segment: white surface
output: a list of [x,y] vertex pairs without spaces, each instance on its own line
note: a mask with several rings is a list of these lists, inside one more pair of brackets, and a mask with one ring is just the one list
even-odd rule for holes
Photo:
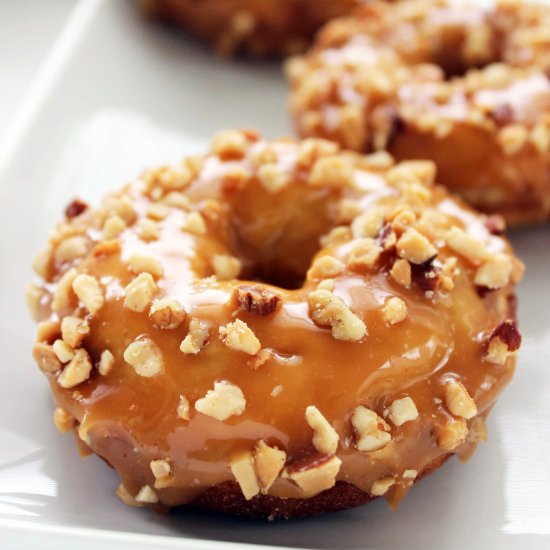
[[171,159],[198,146],[220,127],[254,126],[270,137],[289,130],[285,109],[286,87],[277,67],[215,60],[195,45],[142,23],[125,0],[84,0],[79,7],[26,100],[0,163],[0,217],[3,226],[0,235],[0,293],[3,316],[0,334],[2,393],[0,400],[0,548],[91,548],[101,544],[110,548],[222,548],[216,541],[308,548],[453,549],[546,549],[550,547],[550,356],[550,295],[548,284],[550,265],[550,227],[525,230],[512,235],[519,254],[529,266],[519,297],[523,344],[516,378],[496,407],[489,421],[490,439],[465,466],[454,460],[418,485],[395,514],[381,500],[365,507],[320,518],[268,524],[197,512],[178,512],[165,516],[125,507],[114,496],[117,477],[96,457],[81,462],[71,438],[57,433],[51,421],[52,404],[48,388],[30,356],[33,328],[23,305],[24,284],[32,278],[28,264],[65,205],[75,194],[91,200],[153,162]]

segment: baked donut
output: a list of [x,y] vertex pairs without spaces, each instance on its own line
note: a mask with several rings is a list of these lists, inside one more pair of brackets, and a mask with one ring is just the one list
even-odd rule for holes
[[217,53],[226,56],[238,53],[244,53],[254,56],[282,56],[299,53],[305,50],[318,28],[331,19],[347,13],[360,4],[362,0],[251,0],[146,0],[141,2],[142,10],[152,18],[175,23],[202,39],[213,43]]
[[442,0],[413,0],[397,4],[373,3],[356,10],[352,16],[334,20],[322,30],[310,52],[303,57],[290,60],[287,69],[292,88],[290,106],[298,131],[303,136],[317,136],[336,140],[345,147],[364,152],[386,149],[397,159],[431,159],[437,164],[438,181],[460,194],[470,203],[488,213],[499,213],[513,224],[548,220],[550,212],[550,7],[514,1],[497,2],[490,7],[449,4]]
[[147,504],[158,509],[186,504],[269,518],[305,515],[349,507],[384,495],[395,505],[416,481],[455,453],[466,458],[485,436],[484,419],[513,374],[520,337],[515,323],[514,288],[523,268],[501,235],[502,220],[477,214],[434,183],[434,165],[426,161],[395,163],[386,152],[367,156],[340,151],[336,144],[321,139],[262,141],[253,131],[225,131],[214,137],[209,154],[186,158],[179,166],[152,169],[95,208],[74,200],[33,267],[44,281],[28,289],[28,302],[39,325],[33,356],[49,380],[56,404],[54,420],[61,432],[73,431],[83,448],[97,454],[119,472],[122,483],[117,494],[129,505]]

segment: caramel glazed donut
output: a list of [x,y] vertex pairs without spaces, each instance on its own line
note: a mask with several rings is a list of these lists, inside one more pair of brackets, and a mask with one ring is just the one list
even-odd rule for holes
[[500,213],[512,224],[550,220],[550,7],[516,1],[501,1],[489,8],[478,6],[454,6],[438,0],[413,0],[399,4],[373,3],[358,9],[353,16],[332,21],[322,30],[308,56],[291,60],[287,67],[292,89],[290,106],[300,135],[330,138],[351,149],[367,152],[387,148],[398,160],[426,158],[437,162],[439,181],[460,194],[473,205],[489,213]]
[[117,493],[125,503],[162,509],[188,503],[229,512],[270,518],[307,515],[359,505],[383,494],[396,505],[418,478],[432,470],[454,453],[465,459],[486,436],[485,417],[513,374],[520,337],[515,324],[514,287],[524,268],[500,233],[501,220],[477,214],[434,183],[434,165],[426,161],[395,163],[386,152],[368,156],[339,151],[336,144],[320,139],[263,141],[252,131],[224,131],[214,138],[210,153],[185,159],[179,166],[155,169],[106,199],[96,210],[79,201],[72,202],[33,268],[45,281],[28,289],[28,304],[39,323],[34,358],[49,380],[57,405],[53,419],[61,432],[73,431],[84,450],[96,453],[118,471],[122,482]]
[[152,18],[174,23],[188,30],[199,38],[213,43],[217,53],[227,56],[239,53],[244,53],[254,56],[276,56],[300,53],[306,49],[318,28],[332,18],[346,14],[366,0],[170,0],[141,0],[140,4],[143,12]]

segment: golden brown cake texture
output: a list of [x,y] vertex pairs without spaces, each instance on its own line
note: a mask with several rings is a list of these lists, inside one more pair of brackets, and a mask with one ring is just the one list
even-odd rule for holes
[[396,505],[416,481],[455,453],[465,459],[486,436],[485,418],[513,374],[520,337],[515,324],[514,289],[524,269],[503,236],[503,219],[477,214],[434,182],[435,165],[424,161],[396,163],[386,152],[367,156],[340,150],[337,144],[319,139],[263,141],[255,132],[228,130],[215,135],[209,153],[185,158],[180,164],[153,169],[104,199],[98,208],[75,199],[32,266],[42,280],[28,288],[28,303],[38,326],[34,357],[50,383],[56,405],[53,419],[62,432],[72,431],[83,448],[100,456],[120,474],[119,495],[125,503],[161,509],[186,504],[269,518],[314,514],[354,506],[383,495]]
[[365,152],[386,149],[399,160],[424,158],[436,161],[439,181],[460,194],[473,205],[489,213],[500,213],[513,224],[548,220],[550,216],[550,7],[512,0],[480,5],[460,5],[439,0],[413,0],[395,4],[376,2],[360,8],[351,16],[338,19],[324,26],[308,55],[292,59],[286,68],[292,87],[290,106],[299,133],[303,136],[320,136],[338,141],[342,146]]

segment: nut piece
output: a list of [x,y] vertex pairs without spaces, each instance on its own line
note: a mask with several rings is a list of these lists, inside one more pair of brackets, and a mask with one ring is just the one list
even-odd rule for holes
[[209,335],[208,325],[204,322],[194,318],[189,322],[189,332],[180,345],[180,350],[186,354],[198,354],[208,341]]
[[153,474],[156,479],[159,480],[165,479],[170,476],[171,472],[171,467],[170,463],[166,460],[162,459],[157,459],[159,460],[154,460],[150,462],[150,467]]
[[367,328],[363,321],[351,311],[349,307],[338,297],[330,291],[323,289],[317,289],[309,294],[308,299],[308,303],[310,315],[315,324],[322,327],[330,326],[332,330],[332,334],[335,339],[347,341],[360,341],[367,333]]
[[347,262],[351,268],[360,268],[362,267],[373,268],[378,261],[383,251],[382,247],[377,242],[377,241],[371,238],[363,238],[355,241],[352,246],[347,258]]
[[279,295],[259,285],[255,286],[241,285],[235,289],[234,296],[239,308],[247,312],[256,314],[262,316],[266,316],[276,311],[279,307],[282,301]]
[[54,352],[58,358],[62,363],[66,363],[70,361],[74,356],[74,349],[70,346],[64,341],[58,338],[53,344],[53,348]]
[[363,406],[358,406],[354,411],[351,420],[352,425],[358,437],[355,444],[356,448],[361,452],[370,452],[378,450],[384,447],[391,441],[390,426],[378,415],[373,411]]
[[191,233],[195,235],[205,235],[207,231],[206,223],[204,219],[200,213],[195,211],[189,213],[186,215],[182,229],[187,232]]
[[314,432],[312,443],[318,452],[331,455],[335,454],[338,446],[339,437],[337,432],[335,430],[322,414],[316,406],[307,406],[305,414],[305,419]]
[[390,297],[385,303],[382,308],[383,316],[384,321],[389,324],[392,325],[396,324],[406,319],[407,315],[407,307],[405,301],[398,297]]
[[477,408],[475,402],[471,397],[463,384],[455,380],[451,380],[445,384],[445,402],[448,409],[453,415],[467,419],[470,419],[477,415]]
[[139,224],[138,234],[141,239],[147,242],[156,240],[159,238],[160,232],[159,225],[154,221],[150,219],[142,219]]
[[414,469],[408,469],[403,471],[402,477],[403,479],[412,480],[416,479],[418,475],[418,471]]
[[251,451],[247,451],[245,452],[241,452],[230,461],[230,467],[233,474],[240,487],[243,494],[246,500],[249,500],[255,496],[260,492],[260,488],[254,467],[254,460]]
[[241,389],[237,386],[224,380],[215,382],[214,386],[214,390],[208,390],[206,396],[195,401],[195,409],[201,413],[216,419],[220,421],[224,421],[232,416],[239,416],[244,412],[246,405],[246,401]]
[[72,287],[76,295],[86,308],[92,315],[96,313],[100,310],[104,303],[104,295],[99,283],[95,277],[85,274],[80,274],[73,280]]
[[484,359],[489,362],[500,365],[504,365],[509,356],[514,355],[521,345],[521,336],[518,331],[515,322],[508,320],[497,326],[486,342],[485,347]]
[[385,213],[382,208],[373,208],[356,217],[351,224],[352,233],[355,238],[375,238],[379,233],[384,223]]
[[190,420],[190,405],[188,400],[185,396],[181,395],[176,409],[176,411],[178,416],[182,419],[188,421]]
[[469,431],[468,436],[468,441],[473,443],[486,442],[488,438],[488,434],[485,422],[485,417],[479,416],[472,420]]
[[468,434],[468,429],[466,421],[462,418],[457,418],[440,428],[437,442],[439,447],[450,452],[455,449],[464,442]]
[[116,494],[124,504],[134,507],[140,507],[144,504],[137,502],[135,498],[130,495],[130,494],[122,484],[119,485],[116,491]]
[[263,188],[270,193],[275,194],[288,185],[289,181],[289,177],[276,163],[268,163],[259,167],[258,172],[258,178]]
[[248,143],[246,135],[242,132],[237,130],[224,130],[215,134],[211,142],[211,151],[223,160],[236,160],[240,159],[244,156]]
[[388,476],[375,481],[371,487],[370,494],[373,496],[382,496],[387,493],[387,491],[395,484],[395,480],[392,476]]
[[151,487],[145,484],[140,490],[134,499],[139,503],[150,504],[154,504],[159,502],[159,498]]
[[167,330],[179,327],[185,319],[186,313],[182,305],[174,299],[164,298],[163,299],[155,300],[152,305],[149,312],[149,317],[151,320],[158,328]]
[[264,440],[260,440],[256,446],[254,454],[254,463],[256,472],[262,493],[267,493],[269,489],[278,477],[283,469],[286,459],[286,453],[276,447],[272,447],[266,444]]
[[76,351],[74,357],[59,375],[57,380],[60,386],[64,388],[72,388],[89,379],[92,368],[92,363],[88,353],[85,349],[81,348]]
[[403,398],[393,401],[389,408],[388,417],[394,425],[399,427],[407,422],[415,420],[419,414],[416,406],[412,398],[407,396]]
[[68,412],[60,407],[56,407],[53,414],[53,420],[55,425],[59,432],[66,433],[72,430],[76,425],[76,421],[74,417]]
[[149,273],[141,273],[125,287],[125,295],[124,306],[129,309],[136,312],[143,312],[150,304],[153,296],[158,288],[151,274]]
[[60,278],[54,291],[52,303],[52,309],[57,312],[64,308],[71,306],[71,298],[73,294],[73,289],[72,284],[78,274],[76,268],[71,268]]
[[353,169],[351,163],[347,161],[344,157],[338,156],[330,156],[328,157],[322,157],[317,160],[311,170],[308,182],[310,185],[336,188],[340,188],[352,185],[354,180]]
[[58,371],[62,368],[62,364],[54,351],[53,346],[40,342],[34,345],[33,350],[33,356],[37,364],[42,371],[53,373]]
[[214,256],[212,260],[212,266],[215,276],[220,280],[229,280],[237,278],[241,270],[241,264],[240,260],[232,256],[219,254]]
[[314,464],[311,468],[294,470],[287,468],[283,471],[282,478],[292,480],[303,492],[306,498],[313,496],[334,486],[336,482],[336,477],[340,469],[341,461],[338,457],[332,456],[330,459]]
[[61,330],[62,338],[67,344],[73,348],[79,347],[84,339],[89,334],[90,328],[86,321],[76,316],[65,316],[61,322]]
[[137,340],[131,343],[126,349],[123,356],[125,361],[134,368],[135,372],[140,376],[147,377],[151,377],[160,373],[164,369],[163,360],[161,351],[158,347],[152,340],[146,338],[141,340]]
[[485,245],[478,240],[461,229],[454,227],[446,233],[446,240],[449,247],[454,251],[458,253],[474,263],[481,262],[490,258],[490,254]]
[[105,222],[103,226],[103,236],[107,239],[114,239],[123,232],[126,228],[126,224],[122,218],[117,215],[115,215],[108,218]]
[[408,288],[411,284],[412,278],[412,271],[410,263],[406,260],[402,259],[397,259],[394,263],[390,271],[390,276],[399,284]]
[[159,260],[155,256],[141,253],[134,253],[129,260],[130,269],[135,273],[139,274],[144,272],[149,273],[155,277],[161,277],[163,274],[163,267]]
[[315,260],[308,272],[307,277],[310,280],[331,278],[335,277],[344,271],[345,265],[337,259],[327,255],[325,255]]
[[222,340],[227,347],[235,351],[241,351],[250,355],[254,355],[260,351],[261,347],[261,343],[246,323],[238,319],[234,322],[226,325],[219,328],[219,333]]
[[416,265],[424,263],[434,258],[437,254],[437,250],[426,237],[413,228],[408,228],[398,240],[396,244],[399,256]]
[[85,236],[79,235],[74,235],[76,236],[69,237],[60,242],[55,250],[54,257],[56,262],[60,263],[69,262],[85,256],[88,250],[88,242]]
[[97,365],[97,369],[100,375],[104,376],[110,373],[114,365],[114,356],[110,351],[106,349],[101,354],[100,359]]
[[494,289],[502,288],[508,284],[513,270],[513,264],[509,255],[501,253],[492,256],[487,260],[478,268],[473,282],[479,287]]

